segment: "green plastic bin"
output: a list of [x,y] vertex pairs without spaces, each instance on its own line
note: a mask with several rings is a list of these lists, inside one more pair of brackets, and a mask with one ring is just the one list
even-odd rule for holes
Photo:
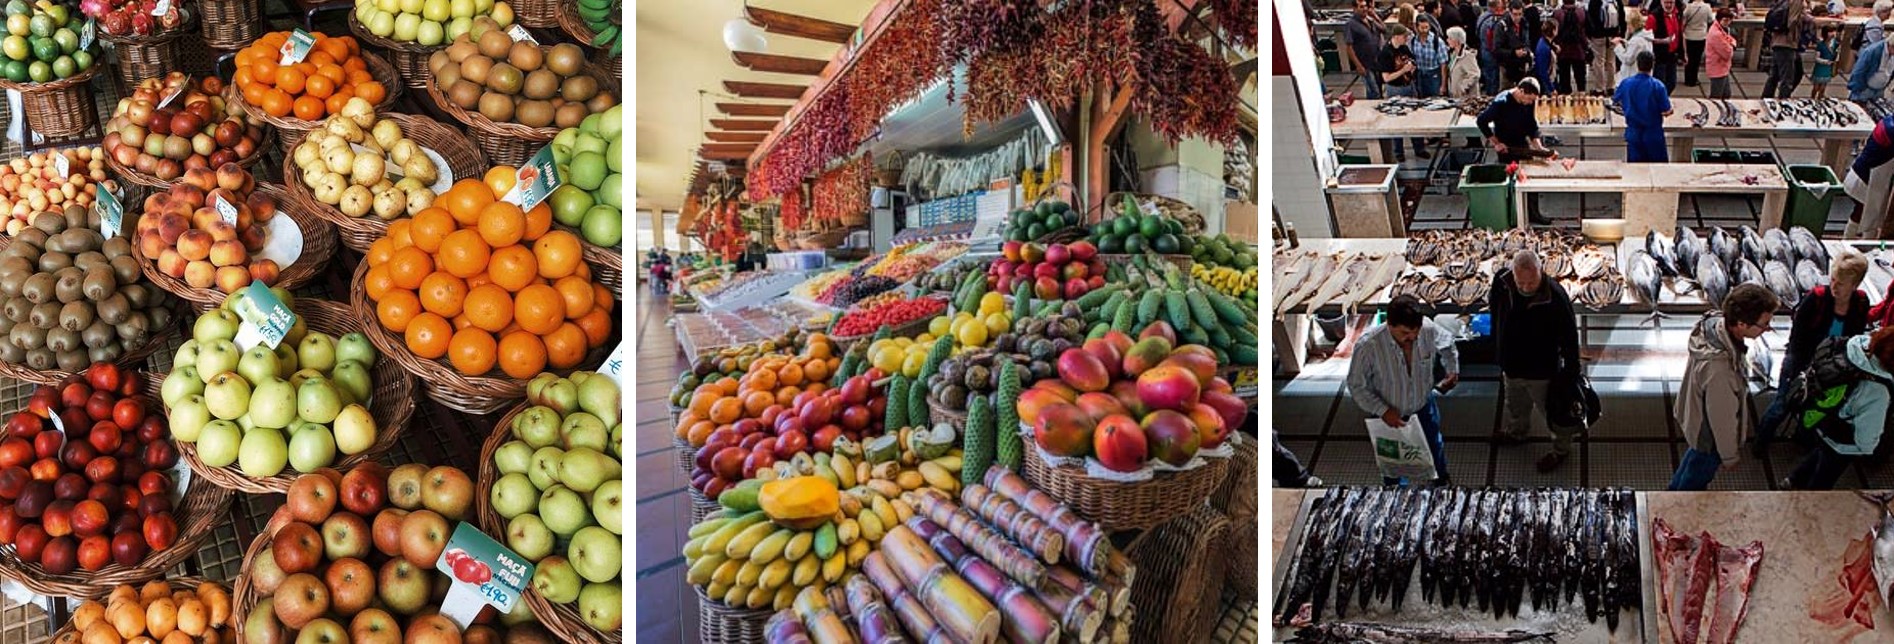
[[1833,201],[1842,191],[1842,183],[1829,167],[1822,165],[1788,165],[1785,171],[1791,187],[1782,223],[1787,227],[1800,226],[1812,231],[1824,231]]
[[1514,180],[1506,171],[1506,165],[1477,164],[1468,166],[1463,170],[1457,187],[1459,192],[1467,197],[1468,205],[1468,216],[1473,227],[1496,231],[1502,231],[1516,226],[1516,213],[1514,203]]
[[1321,59],[1323,70],[1327,73],[1338,73],[1343,69],[1337,42],[1331,38],[1324,38],[1316,41],[1316,49]]

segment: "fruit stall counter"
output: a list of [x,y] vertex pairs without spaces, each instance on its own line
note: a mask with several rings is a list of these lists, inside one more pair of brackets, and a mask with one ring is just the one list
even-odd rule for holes
[[815,330],[823,327],[833,312],[791,299],[780,299],[764,305],[709,313],[682,313],[674,316],[676,340],[686,360],[695,363],[698,357],[721,348],[747,344],[801,330]]

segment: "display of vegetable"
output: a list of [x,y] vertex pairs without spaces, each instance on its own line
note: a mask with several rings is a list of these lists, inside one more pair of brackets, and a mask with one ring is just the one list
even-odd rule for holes
[[587,28],[593,31],[596,35],[589,44],[595,48],[606,49],[610,57],[617,57],[621,55],[622,48],[621,27],[618,21],[621,13],[621,3],[617,0],[579,0],[576,5],[577,13]]
[[1110,254],[1141,254],[1148,250],[1161,254],[1189,253],[1191,249],[1185,246],[1183,226],[1175,220],[1160,214],[1143,214],[1133,198],[1127,194],[1121,204],[1118,216],[1092,224],[1088,240],[1097,245],[1100,252]]
[[1165,321],[1181,343],[1202,345],[1211,349],[1220,365],[1256,365],[1258,357],[1257,307],[1247,301],[1240,303],[1213,288],[1202,288],[1189,280],[1173,263],[1140,255],[1127,263],[1108,264],[1107,276],[1112,286],[1125,285],[1126,290],[1109,294],[1100,305],[1083,309],[1092,325],[1087,337],[1098,337],[1110,329],[1130,334],[1139,332],[1155,321]]

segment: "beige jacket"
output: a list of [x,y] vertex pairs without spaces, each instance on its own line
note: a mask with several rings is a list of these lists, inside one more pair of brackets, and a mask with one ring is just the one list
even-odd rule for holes
[[1711,312],[1698,323],[1688,340],[1688,363],[1680,385],[1674,416],[1678,428],[1692,449],[1717,454],[1726,466],[1740,461],[1742,451],[1739,447],[1747,438],[1754,423],[1747,400],[1748,386],[1744,377],[1743,356],[1733,345],[1720,312]]
[[1801,38],[1814,26],[1814,20],[1809,10],[1806,0],[1782,0],[1788,2],[1787,30],[1783,32],[1774,34],[1769,34],[1768,38],[1770,47],[1786,47],[1800,49]]

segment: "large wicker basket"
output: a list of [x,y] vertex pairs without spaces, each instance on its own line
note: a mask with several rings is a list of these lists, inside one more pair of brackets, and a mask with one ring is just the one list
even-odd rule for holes
[[0,89],[17,91],[21,94],[23,115],[26,123],[32,132],[48,137],[66,137],[83,133],[98,125],[98,110],[94,103],[90,81],[104,65],[96,61],[90,68],[69,78],[42,83],[22,83],[0,80]]
[[192,17],[175,28],[142,36],[132,35],[114,35],[99,31],[99,39],[112,44],[117,54],[116,70],[122,88],[131,88],[146,78],[161,78],[170,72],[180,70],[184,59],[180,53],[179,38],[196,30],[195,17]]
[[585,240],[583,233],[576,229],[555,223],[555,228],[566,230],[580,239],[585,260],[594,266],[594,279],[615,293],[622,295],[623,291],[623,260],[621,247],[602,247]]
[[703,589],[693,587],[698,598],[700,641],[709,644],[753,644],[766,641],[765,626],[773,611],[767,608],[761,609],[734,608],[724,604],[721,600],[708,597]]
[[[164,577],[168,570],[190,559],[213,531],[212,527],[224,521],[231,498],[229,491],[211,485],[193,484],[188,487],[173,512],[178,528],[177,542],[168,548],[150,553],[137,566],[127,567],[112,563],[98,571],[77,570],[63,575],[50,575],[39,564],[21,561],[13,544],[0,546],[0,577],[19,584],[35,594],[87,598],[108,594],[113,587],[123,584],[140,584]],[[148,413],[161,415],[163,411],[158,398],[158,378],[146,374],[144,385]],[[0,426],[0,441],[6,438],[9,430]]]
[[[496,165],[519,166],[528,160],[556,136],[560,127],[530,127],[516,123],[496,123],[479,112],[471,112],[452,102],[435,82],[433,74],[427,73],[424,87],[439,109],[466,125],[475,142],[490,162]],[[608,92],[617,87],[597,66],[587,63],[583,71],[598,80],[600,92]],[[516,8],[523,23],[525,18],[524,10]]]
[[712,513],[723,508],[715,499],[710,498],[693,487],[687,487],[687,492],[691,500],[691,521],[693,525],[702,522]]
[[[160,349],[168,345],[168,339],[177,327],[176,321],[186,316],[186,308],[172,301],[169,306],[174,322],[151,330],[149,339],[144,345],[127,352],[111,362],[125,369],[142,368],[146,360]],[[73,372],[56,369],[35,370],[28,365],[0,361],[0,376],[11,378],[35,384],[51,384],[61,382],[84,371]]]
[[[167,181],[154,175],[141,172],[134,168],[118,163],[112,154],[104,154],[104,162],[115,175],[123,178],[129,183],[153,188],[166,189],[182,180],[181,176]],[[250,156],[238,159],[235,163],[246,169],[253,169],[257,162],[265,157],[273,135],[272,131],[268,126],[261,127],[262,135],[257,142],[257,149]]]
[[556,5],[561,3],[557,0],[512,0],[511,5],[515,14],[515,22],[526,27],[543,28],[557,27]]
[[[573,604],[553,604],[529,587],[522,595],[536,619],[561,641],[594,644],[616,644],[622,641],[622,630],[605,633],[595,630],[585,622]],[[476,489],[489,491],[499,476],[493,460],[497,450],[511,438],[511,427],[515,418],[530,406],[522,402],[500,418],[482,445]],[[490,494],[476,494],[476,518],[482,530],[491,535],[502,535],[506,533],[507,524],[490,505]]]
[[[255,186],[257,190],[275,199],[279,216],[288,216],[299,226],[303,239],[301,254],[293,264],[282,268],[278,279],[274,285],[293,290],[314,280],[326,267],[337,246],[334,228],[315,216],[311,207],[298,201],[279,185],[258,182]],[[144,257],[137,244],[133,244],[133,254],[138,260],[147,279],[162,289],[192,304],[194,310],[203,311],[221,304],[228,294],[214,288],[194,288],[181,279],[169,276],[157,268],[155,258]]]
[[[385,358],[390,358],[421,381],[423,388],[430,397],[447,407],[470,414],[485,415],[500,411],[526,395],[526,380],[512,378],[497,370],[481,376],[465,376],[443,360],[423,359],[413,353],[402,338],[382,325],[376,313],[376,304],[367,297],[365,283],[368,261],[359,262],[351,281],[351,310],[360,323],[365,334]],[[587,353],[576,369],[561,372],[592,368],[602,363],[614,343],[609,340],[601,346]]]
[[[77,630],[74,621],[67,620],[58,630],[54,631],[48,641],[56,643],[71,642],[76,643],[81,642],[81,633]],[[173,592],[194,591],[208,580],[196,577],[176,577],[164,579],[166,583]],[[97,596],[80,598],[89,601],[105,601],[112,589],[108,588],[105,592]],[[233,629],[232,623],[239,620],[234,616],[226,622],[222,630]]]
[[358,20],[354,11],[350,11],[346,17],[350,31],[364,44],[387,52],[388,59],[395,69],[403,86],[413,89],[422,89],[429,74],[428,59],[433,52],[443,48],[444,44],[431,46],[421,45],[415,42],[403,42],[377,36]]
[[213,50],[232,51],[241,49],[261,36],[263,29],[259,0],[198,0],[198,5],[203,15],[201,22],[201,32],[207,46]]
[[[307,132],[322,125],[322,121],[312,121],[289,116],[280,117],[271,115],[245,101],[235,83],[226,85],[224,96],[227,104],[240,106],[252,117],[275,128],[283,150],[290,150],[306,136]],[[384,112],[399,99],[402,86],[395,68],[379,57],[364,50],[360,55],[374,80],[380,83],[387,90],[384,99],[373,106],[378,113]]]
[[1071,465],[1053,467],[1044,460],[1035,446],[1025,449],[1024,476],[1034,485],[1109,531],[1118,531],[1150,528],[1188,512],[1205,501],[1223,480],[1229,468],[1228,458],[1205,458],[1203,466],[1191,470],[1158,472],[1150,480],[1135,482],[1110,481],[1089,476],[1083,466]]
[[1211,498],[1211,506],[1223,513],[1230,523],[1222,551],[1229,556],[1228,576],[1225,586],[1226,591],[1242,601],[1251,602],[1256,600],[1260,588],[1257,577],[1257,535],[1260,524],[1260,515],[1258,511],[1257,480],[1260,473],[1258,458],[1258,441],[1253,437],[1241,434],[1233,434],[1232,439],[1241,436],[1241,441],[1234,444],[1235,455],[1230,459],[1231,473]]
[[[370,368],[374,393],[368,406],[377,426],[377,441],[364,451],[344,457],[330,467],[344,473],[373,460],[394,447],[407,428],[415,408],[412,377],[385,356]],[[197,476],[219,487],[249,494],[280,494],[286,492],[301,473],[286,469],[282,474],[266,477],[249,477],[234,465],[218,468],[209,467],[199,459],[194,444],[179,443],[182,458]],[[297,299],[293,308],[310,331],[317,331],[336,337],[359,331],[359,324],[345,304],[311,299]]]
[[[463,133],[422,116],[396,113],[382,113],[376,118],[392,120],[400,125],[407,137],[423,147],[435,151],[448,163],[446,170],[455,178],[479,178],[488,167],[486,160]],[[385,236],[390,221],[371,215],[350,218],[335,207],[317,200],[298,172],[287,166],[284,173],[284,185],[313,215],[336,228],[341,244],[364,254],[374,242]],[[292,159],[294,153],[293,148],[284,150],[285,159]],[[293,167],[293,160],[285,163]]]
[[1158,527],[1135,542],[1126,554],[1136,563],[1139,572],[1133,585],[1132,602],[1138,609],[1138,618],[1133,621],[1134,641],[1188,644],[1209,641],[1217,626],[1216,612],[1225,573],[1231,565],[1217,549],[1223,542],[1229,523],[1219,512],[1200,502],[1186,509],[1187,513]]

